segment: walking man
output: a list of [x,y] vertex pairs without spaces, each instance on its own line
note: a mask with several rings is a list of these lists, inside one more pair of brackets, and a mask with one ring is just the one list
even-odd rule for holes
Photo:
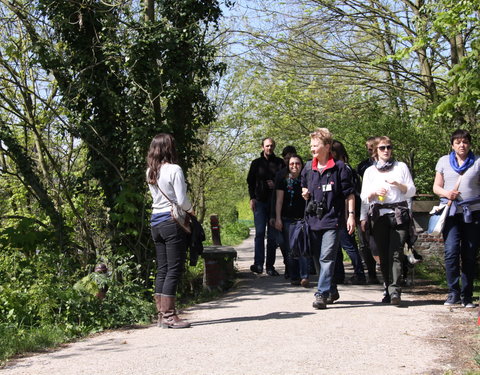
[[[274,228],[269,225],[271,202],[273,195],[275,186],[274,181],[276,173],[285,166],[283,160],[274,154],[275,146],[275,142],[272,138],[268,137],[262,140],[262,151],[260,157],[252,161],[248,175],[247,180],[250,198],[250,206],[254,214],[255,233],[254,246],[254,263],[250,268],[252,272],[260,274],[263,272],[263,267],[264,263],[268,275],[275,276],[279,275],[274,267],[277,245],[275,239]],[[267,238],[266,261],[265,260],[265,234]]]

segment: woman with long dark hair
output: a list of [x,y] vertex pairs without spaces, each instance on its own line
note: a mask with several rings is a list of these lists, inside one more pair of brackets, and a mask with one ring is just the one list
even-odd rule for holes
[[155,299],[158,315],[158,326],[165,328],[187,328],[191,325],[178,317],[175,308],[175,303],[177,287],[184,269],[186,258],[186,233],[173,219],[171,215],[172,202],[176,203],[184,210],[192,214],[192,205],[186,193],[187,187],[182,169],[177,163],[177,157],[174,138],[171,134],[162,133],[155,136],[151,142],[147,158],[147,180],[153,201],[152,206],[151,231],[156,251],[157,271],[155,283]]

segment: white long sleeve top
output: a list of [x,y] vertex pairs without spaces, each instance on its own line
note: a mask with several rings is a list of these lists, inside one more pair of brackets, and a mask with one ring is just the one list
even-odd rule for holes
[[[362,205],[361,208],[360,220],[366,220],[369,207],[371,203],[396,203],[404,201],[410,202],[416,191],[409,169],[405,163],[396,161],[392,169],[386,172],[381,172],[373,165],[366,169],[363,179],[361,194]],[[384,188],[388,191],[383,202],[378,201],[377,199],[369,200],[369,196],[380,188]],[[401,192],[399,188],[386,182],[387,181],[396,181],[407,186],[407,190],[405,194]],[[379,214],[383,215],[394,211],[391,209],[380,209]]]
[[186,211],[191,210],[192,205],[187,195],[187,187],[183,172],[180,166],[176,164],[165,163],[161,167],[156,185],[148,184],[153,199],[152,208],[152,214],[155,214],[165,212],[170,212],[171,208],[171,204],[168,200],[162,193],[166,194],[170,200],[177,203],[180,207]]

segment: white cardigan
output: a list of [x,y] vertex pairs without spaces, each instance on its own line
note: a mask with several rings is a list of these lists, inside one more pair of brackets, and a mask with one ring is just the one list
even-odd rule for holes
[[[171,208],[171,204],[162,193],[167,195],[170,200],[177,203],[180,207],[186,211],[191,210],[192,205],[187,195],[187,187],[182,169],[179,165],[166,163],[160,168],[159,177],[156,185],[148,184],[153,199],[152,210],[152,214],[155,214],[165,212],[170,212]],[[161,188],[162,192],[161,192],[158,186]]]

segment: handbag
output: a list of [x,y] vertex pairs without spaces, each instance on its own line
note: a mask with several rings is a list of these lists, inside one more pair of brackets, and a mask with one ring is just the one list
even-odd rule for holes
[[[436,236],[442,234],[442,233],[446,218],[448,216],[452,202],[452,200],[448,200],[447,204],[441,204],[438,206],[434,206],[430,212],[431,215],[429,221],[428,226],[427,233]],[[457,190],[460,184],[462,176],[461,174],[458,178],[453,190]]]
[[[171,205],[171,215],[173,220],[188,234],[190,234],[192,230],[191,229],[190,223],[191,223],[190,215],[184,210],[176,203],[172,201],[170,201]],[[165,194],[164,195],[166,198]]]
[[307,257],[311,257],[310,244],[309,229],[309,225],[305,219],[295,221],[290,225],[289,230],[289,244],[292,258]]
[[450,209],[449,203],[437,206],[434,206],[431,212],[430,211],[431,215],[429,220],[427,233],[436,236],[440,235],[442,233],[446,218]]

